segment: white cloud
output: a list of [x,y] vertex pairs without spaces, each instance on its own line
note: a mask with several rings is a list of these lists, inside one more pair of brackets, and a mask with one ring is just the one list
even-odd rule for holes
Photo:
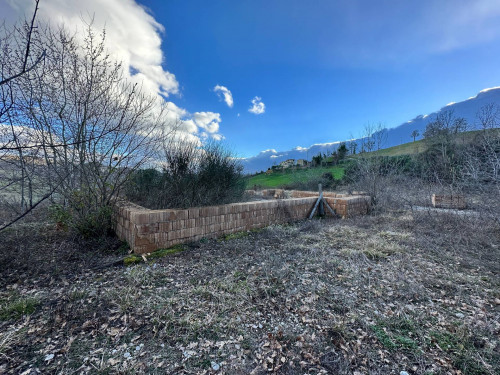
[[233,106],[233,99],[231,91],[226,87],[220,85],[216,85],[214,88],[214,92],[216,92],[219,97],[220,98],[224,100],[228,107],[232,108]]
[[180,125],[179,126],[181,131],[192,134],[197,133],[198,129],[197,125],[195,123],[192,119],[187,120],[181,121]]
[[193,114],[193,119],[197,126],[205,130],[209,133],[213,134],[217,133],[219,129],[219,125],[221,121],[220,113],[208,112],[197,112]]
[[265,111],[265,105],[260,97],[257,96],[251,101],[252,105],[248,111],[257,115],[259,114],[263,114]]
[[[93,19],[92,27],[97,34],[105,29],[106,34],[106,44],[107,52],[118,61],[122,62],[125,77],[131,81],[141,84],[143,92],[165,98],[179,93],[179,84],[174,74],[164,68],[165,57],[161,47],[164,28],[144,7],[134,0],[42,0],[40,4],[37,17],[39,21],[49,23],[53,26],[63,25],[70,31],[74,31],[77,38],[83,38],[83,29],[85,25],[82,21],[88,22]],[[167,101],[168,110],[167,119],[172,122],[168,126],[176,125],[180,131],[190,138],[196,138],[198,131],[202,129],[208,131],[214,139],[223,139],[222,135],[218,134],[220,120],[220,114],[209,112],[197,112],[193,114],[171,102]],[[0,13],[10,14],[15,21],[13,12],[21,19],[30,17],[34,8],[34,0],[8,0],[4,2],[0,1]],[[225,101],[229,104],[224,93]]]
[[299,151],[305,151],[309,149],[304,147],[298,146],[296,147],[292,150]]
[[[334,142],[322,143],[318,143],[311,145],[308,149],[312,148],[314,146],[329,146],[336,145],[341,143],[341,141],[336,141]],[[352,140],[347,140],[349,141],[356,140],[354,139],[350,139]]]
[[[179,85],[174,74],[163,68],[164,56],[161,48],[163,28],[145,8],[133,0],[45,0],[40,2],[38,20],[49,22],[53,25],[63,25],[70,30],[81,31],[83,27],[82,18],[86,21],[93,19],[92,27],[98,32],[105,28],[106,32],[106,46],[110,54],[118,60],[123,62],[125,72],[131,80],[142,83],[145,90],[166,96],[179,93]],[[33,8],[35,2],[31,0],[7,0],[11,7],[21,16],[28,15]],[[74,25],[82,25],[80,28]]]
[[219,134],[213,134],[211,137],[215,140],[219,141],[223,139],[225,139],[225,137],[223,135]]
[[270,158],[277,158],[280,156],[276,155],[271,155]]

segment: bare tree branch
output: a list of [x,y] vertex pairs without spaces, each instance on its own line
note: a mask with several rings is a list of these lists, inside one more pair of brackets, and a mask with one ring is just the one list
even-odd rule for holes
[[42,61],[46,54],[45,49],[36,60],[30,67],[27,67],[28,62],[30,53],[32,35],[35,28],[35,23],[36,15],[38,11],[39,7],[39,0],[35,0],[35,8],[29,29],[24,59],[22,70],[18,73],[14,75],[1,80],[0,81],[0,85],[4,85],[13,80],[31,71]]

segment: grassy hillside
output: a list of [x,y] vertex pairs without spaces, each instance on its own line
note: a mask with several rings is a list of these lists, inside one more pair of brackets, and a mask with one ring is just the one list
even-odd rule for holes
[[[261,173],[248,177],[247,182],[247,188],[251,188],[256,185],[263,188],[277,188],[293,184],[299,182],[307,182],[307,181],[320,178],[325,173],[331,173],[336,180],[340,180],[344,175],[344,168],[340,166],[328,167],[324,167],[296,170],[275,171],[271,174]],[[429,146],[429,140],[422,139],[414,142],[410,142],[396,146],[375,151],[364,155],[383,156],[394,157],[392,156],[413,155],[418,154],[426,151]],[[454,136],[456,143],[463,144],[471,143],[480,134],[481,130],[477,130],[460,133]],[[500,129],[493,129],[492,132],[500,132]],[[348,157],[355,159],[359,154]]]
[[249,177],[247,181],[247,188],[251,188],[256,185],[265,188],[277,188],[298,182],[304,182],[312,179],[319,178],[325,173],[331,173],[335,179],[340,180],[344,174],[344,169],[338,165],[334,167],[322,167],[296,170],[274,171],[270,174],[262,173]]
[[372,152],[373,155],[380,156],[392,156],[411,155],[420,153],[425,151],[428,148],[427,141],[424,139],[413,142],[411,142]]
[[[411,142],[388,148],[387,148],[372,152],[371,154],[377,156],[391,156],[412,155],[421,153],[427,150],[429,141],[425,139],[422,139],[414,142]],[[455,137],[454,141],[459,144],[468,144],[474,141],[474,139],[484,130],[473,130],[475,131],[470,131],[459,133],[451,137]],[[500,132],[500,129],[493,129],[488,132]]]

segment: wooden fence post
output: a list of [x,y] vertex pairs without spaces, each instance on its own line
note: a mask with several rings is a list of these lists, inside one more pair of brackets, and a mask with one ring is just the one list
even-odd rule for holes
[[323,196],[322,185],[321,182],[318,186],[319,192],[319,204],[318,213],[320,217],[323,217],[325,214],[323,200]]

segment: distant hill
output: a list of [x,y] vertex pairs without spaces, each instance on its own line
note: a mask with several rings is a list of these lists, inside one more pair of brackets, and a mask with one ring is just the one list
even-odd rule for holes
[[281,171],[274,171],[270,174],[263,173],[252,176],[247,179],[247,188],[251,189],[255,186],[263,188],[279,188],[288,185],[300,182],[304,183],[312,179],[319,179],[323,174],[328,173],[332,174],[332,177],[338,180],[342,179],[344,172],[343,166],[331,166],[329,167],[321,167],[305,169],[288,169]]
[[[407,142],[411,139],[410,134],[415,130],[423,133],[428,123],[434,121],[440,112],[451,110],[456,117],[462,117],[466,119],[471,130],[479,127],[476,117],[478,110],[485,105],[492,103],[500,105],[500,86],[495,88],[487,89],[481,91],[475,96],[463,101],[455,103],[451,103],[434,112],[427,115],[420,115],[411,120],[393,128],[386,129],[387,135],[383,148],[393,147]],[[329,153],[337,149],[342,141],[336,141],[322,144],[316,144],[309,147],[299,147],[286,151],[279,151],[272,149],[266,150],[253,157],[242,159],[242,163],[246,173],[254,173],[262,170],[266,170],[273,165],[277,165],[282,161],[288,159],[305,159],[309,160],[319,153]],[[416,139],[423,138],[421,136]]]

